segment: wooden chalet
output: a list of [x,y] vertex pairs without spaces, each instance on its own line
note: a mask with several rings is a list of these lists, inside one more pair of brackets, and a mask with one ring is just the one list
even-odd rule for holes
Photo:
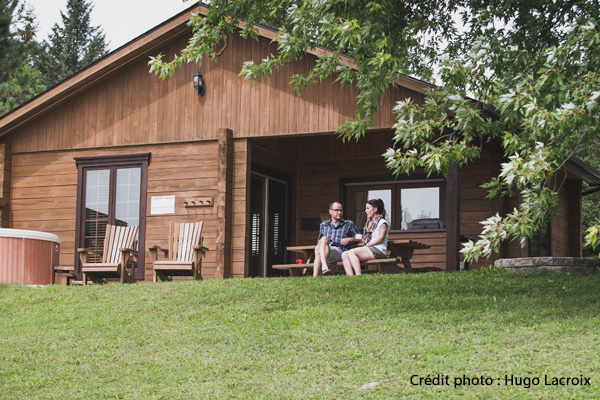
[[[342,200],[346,218],[361,221],[366,198],[383,198],[391,215],[392,238],[409,238],[432,246],[416,252],[412,263],[415,268],[459,269],[459,242],[462,236],[478,237],[484,218],[514,208],[516,200],[485,199],[486,192],[478,186],[499,173],[502,153],[488,148],[475,164],[450,172],[448,177],[427,177],[421,173],[396,177],[386,168],[382,155],[391,144],[395,102],[409,97],[420,102],[426,83],[404,77],[399,78],[399,87],[385,92],[375,126],[362,141],[345,143],[334,134],[335,129],[354,115],[357,88],[341,88],[332,77],[297,94],[289,83],[291,74],[306,72],[326,50],[308,51],[307,57],[253,83],[237,75],[246,60],[258,62],[277,50],[271,42],[277,33],[261,26],[259,42],[230,34],[216,62],[206,59],[199,68],[193,62],[176,71],[172,77],[163,81],[149,73],[148,58],[163,52],[168,59],[185,46],[192,32],[187,25],[191,12],[204,14],[204,7],[196,5],[125,45],[8,114],[0,118],[0,227],[50,232],[61,238],[60,264],[82,270],[76,248],[102,246],[105,223],[139,225],[139,257],[135,280],[152,281],[153,273],[147,250],[152,245],[166,246],[170,222],[203,222],[204,247],[208,248],[201,273],[204,278],[274,276],[283,274],[270,266],[293,260],[285,246],[315,244],[321,212],[326,214],[329,202]],[[580,256],[582,247],[581,210],[582,181],[599,185],[600,175],[580,162],[570,163],[563,173],[560,216],[525,249],[516,243],[504,246],[500,257],[517,257],[533,255]],[[206,90],[201,98],[192,86],[192,78],[197,69],[203,74]],[[438,226],[410,230],[413,218],[441,220]],[[490,264],[491,259],[472,267]]]

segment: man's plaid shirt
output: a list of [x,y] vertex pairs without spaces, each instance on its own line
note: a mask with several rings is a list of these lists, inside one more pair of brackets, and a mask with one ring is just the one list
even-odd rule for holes
[[332,224],[331,220],[323,221],[320,226],[320,230],[317,242],[325,235],[329,240],[329,245],[339,247],[344,251],[350,250],[348,247],[341,244],[341,240],[348,237],[353,237],[360,232],[359,231],[353,221],[341,219],[337,225]]

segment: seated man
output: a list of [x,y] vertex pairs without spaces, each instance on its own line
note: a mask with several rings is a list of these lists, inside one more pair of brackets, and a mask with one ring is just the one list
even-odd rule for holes
[[359,233],[357,228],[353,222],[342,218],[343,214],[343,209],[341,203],[337,202],[332,202],[329,207],[329,213],[332,219],[321,222],[317,245],[315,249],[315,256],[313,272],[313,276],[318,276],[322,273],[325,274],[329,273],[328,263],[334,263],[342,260],[342,253],[349,250],[348,246],[353,243],[359,242],[353,238]]

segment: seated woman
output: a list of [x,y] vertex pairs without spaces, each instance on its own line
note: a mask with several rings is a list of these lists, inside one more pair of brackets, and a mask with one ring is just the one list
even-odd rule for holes
[[380,199],[373,199],[366,202],[365,212],[367,217],[367,221],[364,227],[362,241],[367,245],[354,248],[342,254],[342,260],[345,271],[347,275],[361,275],[361,261],[386,258],[388,237],[388,224],[385,218],[384,202]]

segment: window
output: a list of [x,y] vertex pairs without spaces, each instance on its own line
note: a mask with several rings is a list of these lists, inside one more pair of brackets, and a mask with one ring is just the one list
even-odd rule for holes
[[409,230],[413,220],[422,219],[437,219],[444,218],[443,199],[443,180],[426,180],[424,181],[403,181],[371,184],[363,183],[349,183],[345,184],[348,211],[346,217],[353,220],[359,229],[366,223],[366,216],[363,211],[367,200],[377,198],[383,199],[386,210],[386,218],[392,230]]
[[546,227],[542,227],[536,232],[535,232],[530,240],[529,257],[544,257],[551,256],[551,227],[549,223]]
[[[83,247],[98,250],[102,249],[106,232],[106,225],[111,224],[121,226],[139,225],[138,249],[144,249],[144,244],[146,199],[146,182],[149,153],[117,156],[82,157],[76,158],[78,169],[78,191],[76,241],[76,248]],[[144,268],[136,268],[136,279],[144,279]],[[144,251],[139,251],[138,265],[144,266]],[[76,253],[75,262],[75,269],[79,271],[79,257]]]
[[401,213],[402,212],[400,227],[403,230],[409,229],[411,222],[416,219],[433,218],[440,218],[440,187],[422,187],[420,188],[400,188]]

